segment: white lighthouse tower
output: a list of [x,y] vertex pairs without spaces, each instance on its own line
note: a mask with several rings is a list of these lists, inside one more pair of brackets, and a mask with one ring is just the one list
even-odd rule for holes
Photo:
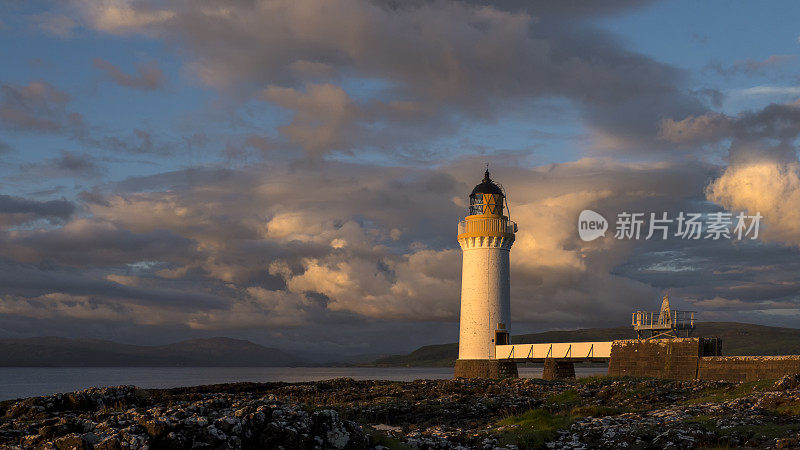
[[463,255],[459,348],[459,357],[455,366],[455,377],[481,377],[496,378],[517,376],[516,364],[511,361],[496,360],[495,346],[509,344],[510,304],[509,253],[515,239],[516,224],[508,219],[505,195],[501,187],[492,181],[487,168],[483,181],[474,188],[469,197],[470,202],[468,216],[458,224],[458,239]]

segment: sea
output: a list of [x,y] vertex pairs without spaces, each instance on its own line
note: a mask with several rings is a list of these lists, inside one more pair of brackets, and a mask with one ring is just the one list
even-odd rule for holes
[[[378,380],[411,381],[419,379],[448,379],[453,377],[453,368],[377,368],[353,367],[140,367],[0,367],[0,401],[74,391],[94,387],[133,385],[144,388],[165,388],[237,382],[305,382],[347,377],[359,380]],[[577,378],[607,374],[607,367],[575,367]],[[521,366],[517,369],[521,378],[541,378],[543,367],[527,367]]]

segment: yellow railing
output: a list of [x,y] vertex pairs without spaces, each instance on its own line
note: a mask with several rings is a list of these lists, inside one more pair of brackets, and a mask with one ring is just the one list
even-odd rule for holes
[[458,233],[459,235],[467,233],[473,234],[485,234],[489,235],[494,234],[514,234],[517,230],[516,223],[507,219],[497,217],[499,218],[478,218],[467,220],[463,220],[458,223]]

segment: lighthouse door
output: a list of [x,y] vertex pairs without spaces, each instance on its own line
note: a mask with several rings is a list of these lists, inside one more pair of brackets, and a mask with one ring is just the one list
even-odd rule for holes
[[509,333],[506,331],[496,331],[495,344],[498,345],[508,345],[509,343]]

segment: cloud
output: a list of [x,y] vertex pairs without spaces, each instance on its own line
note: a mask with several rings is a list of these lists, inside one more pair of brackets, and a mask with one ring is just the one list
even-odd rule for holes
[[131,75],[124,72],[116,66],[105,60],[100,58],[95,58],[93,61],[94,66],[104,71],[109,78],[115,83],[122,86],[145,90],[156,90],[162,88],[164,84],[164,73],[155,61],[141,64],[136,67],[136,74]]
[[59,228],[48,230],[37,229],[17,232],[7,243],[7,254],[14,255],[17,260],[32,263],[49,261],[68,266],[84,268],[99,267],[117,267],[142,261],[167,261],[173,263],[185,262],[197,256],[193,241],[162,229],[141,233],[119,228],[110,223],[99,220],[83,219],[75,219]]
[[730,116],[719,113],[709,113],[698,116],[689,116],[681,120],[665,119],[661,122],[659,138],[673,142],[684,144],[696,144],[711,143],[730,138],[745,141],[776,139],[786,142],[794,140],[800,133],[800,105],[791,102],[790,104],[771,104],[758,111],[746,111],[736,116]]
[[715,142],[730,136],[732,129],[732,122],[731,118],[723,114],[717,113],[709,113],[699,116],[690,116],[678,121],[670,119],[664,119],[661,124],[659,132],[659,138],[672,142],[677,143]]
[[[8,132],[61,134],[84,150],[54,154],[22,167],[38,177],[72,176],[86,189],[75,202],[0,196],[0,269],[0,329],[21,333],[40,328],[112,336],[192,336],[241,333],[298,347],[374,351],[456,338],[461,268],[454,227],[465,212],[466,195],[482,176],[482,161],[490,156],[496,176],[508,190],[519,232],[511,254],[514,332],[621,324],[632,310],[657,302],[662,289],[673,288],[679,298],[704,310],[730,314],[782,308],[798,302],[796,251],[796,216],[788,209],[796,196],[797,104],[777,104],[735,115],[707,109],[721,105],[722,93],[712,89],[690,90],[685,72],[632,50],[592,19],[635,8],[646,1],[532,2],[299,0],[247,1],[176,0],[172,2],[83,0],[76,21],[102,33],[159,39],[183,59],[185,71],[219,94],[217,100],[243,134],[218,137],[214,128],[170,144],[175,129],[137,125],[117,134],[86,125],[73,108],[85,102],[44,82],[0,86],[0,127]],[[581,210],[590,208],[610,218],[619,211],[716,211],[722,208],[763,208],[765,241],[662,244],[601,239],[585,244],[573,227]],[[553,114],[553,103],[581,119],[587,133],[572,141],[583,158],[567,163],[527,167],[529,153],[482,148],[480,159],[468,156],[473,128],[518,122]],[[259,153],[265,163],[196,167],[102,183],[93,182],[105,169],[92,157],[100,150],[168,158],[167,165],[185,161],[181,148],[223,151],[232,159]],[[165,79],[157,62],[124,69],[98,58],[94,64],[110,82],[144,91],[164,88]],[[730,146],[728,169],[704,163],[718,156],[717,147]],[[741,64],[741,70],[760,70],[778,59]],[[368,164],[359,152],[377,152],[381,164]],[[399,331],[409,337],[399,344],[389,339]],[[748,95],[778,93],[763,86]],[[360,160],[362,164],[342,164],[342,156]],[[624,155],[622,162],[596,155]]]
[[[289,139],[315,156],[336,150],[351,151],[362,146],[393,151],[407,142],[408,129],[420,138],[433,139],[449,135],[467,122],[501,118],[511,105],[530,107],[535,100],[565,98],[577,105],[600,150],[610,152],[663,152],[666,142],[654,140],[660,118],[705,113],[703,105],[683,87],[683,72],[625,48],[611,34],[588,25],[585,18],[635,7],[636,2],[601,2],[587,6],[556,7],[542,3],[506,2],[490,6],[474,2],[383,2],[336,0],[321,5],[311,0],[231,2],[221,6],[215,1],[172,2],[168,8],[158,8],[147,2],[83,2],[93,28],[112,33],[139,32],[169,40],[185,55],[188,68],[207,84],[245,99],[266,88],[266,100],[296,111],[295,120],[281,130]],[[345,85],[342,77],[371,83],[369,99],[357,98],[353,84]]]
[[[71,101],[71,95],[45,82],[33,81],[25,85],[0,84],[0,128],[15,132],[34,134],[57,134],[76,141],[84,146],[126,153],[158,153],[165,154],[170,152],[171,145],[154,137],[152,132],[143,128],[134,127],[130,136],[121,136],[117,134],[107,134],[99,127],[93,126],[85,121],[83,115],[68,108]],[[148,70],[141,70],[138,78],[120,72],[118,82],[143,89],[155,89],[162,84]],[[62,156],[62,168],[68,169],[78,163],[75,155],[64,157],[65,152]]]
[[268,87],[262,94],[262,98],[272,102],[284,108],[295,110],[295,115],[291,124],[280,127],[280,131],[284,134],[294,143],[299,145],[312,154],[317,154],[332,149],[346,148],[348,138],[353,140],[354,128],[354,122],[360,114],[359,109],[348,95],[342,88],[329,84],[307,86],[306,92],[299,92],[292,88]]
[[19,168],[28,176],[35,174],[48,177],[57,177],[96,176],[101,174],[102,170],[97,164],[92,156],[87,154],[78,154],[70,152],[62,152],[60,156],[39,162],[23,164]]
[[[344,347],[363,341],[348,327],[368,329],[377,323],[414,329],[417,323],[433,323],[452,334],[458,317],[460,282],[460,252],[455,243],[456,222],[465,212],[464,199],[481,174],[471,163],[461,162],[428,170],[335,163],[312,166],[261,165],[239,170],[188,170],[132,179],[100,187],[82,205],[83,213],[60,226],[3,232],[0,244],[2,307],[21,320],[53,321],[61,314],[92,323],[100,321],[213,333],[217,330],[273,329],[303,345],[316,333],[339,331],[351,339]],[[587,158],[578,161],[532,168],[498,167],[494,175],[510,193],[512,217],[520,226],[512,252],[512,303],[515,331],[618,324],[632,310],[656,303],[661,289],[674,288],[677,296],[703,310],[717,306],[705,301],[716,297],[743,302],[740,309],[729,303],[730,314],[754,308],[771,309],[788,303],[799,287],[792,281],[794,256],[782,246],[749,249],[742,265],[733,263],[742,251],[729,242],[683,244],[670,247],[605,238],[588,243],[581,241],[573,225],[582,209],[591,208],[610,218],[619,211],[695,210],[706,185],[719,168],[695,164],[617,162],[609,159]],[[797,230],[769,224],[770,240],[785,239]],[[725,193],[739,188],[719,180],[713,200],[726,204]],[[775,179],[773,198],[788,185],[773,173],[764,173],[763,180]],[[694,269],[668,273],[664,261]],[[43,300],[51,294],[79,297],[74,301]],[[794,219],[790,212],[778,209],[769,215],[787,215],[787,225]],[[768,267],[786,260],[786,269],[773,270]],[[379,338],[370,346],[390,345]],[[769,198],[759,190],[751,198]],[[747,172],[742,180],[757,180]]]
[[0,85],[0,125],[15,131],[53,133],[58,132],[76,136],[83,135],[85,126],[83,118],[79,113],[68,111],[66,106],[71,97],[65,92],[60,91],[48,83],[36,81],[23,86],[19,85],[4,84]]
[[763,214],[765,223],[762,235],[764,240],[793,245],[800,243],[800,216],[791,205],[800,203],[800,165],[795,141],[800,134],[800,104],[795,102],[786,104],[771,104],[760,110],[746,111],[734,116],[717,113],[709,113],[699,116],[690,116],[678,121],[666,118],[661,125],[660,138],[674,142],[689,145],[701,145],[727,141],[729,166],[705,188],[705,197],[730,211],[746,211],[752,215],[758,213]]
[[[126,191],[101,196],[84,205],[91,218],[77,219],[54,231],[34,230],[7,237],[6,255],[34,265],[46,260],[62,266],[91,268],[105,273],[104,278],[140,288],[189,284],[229,294],[232,299],[232,307],[207,312],[195,307],[193,317],[175,313],[171,319],[197,330],[230,325],[238,315],[231,310],[252,311],[256,306],[252,297],[295,301],[303,327],[332,314],[351,314],[363,320],[456,321],[460,281],[459,252],[454,242],[455,222],[464,212],[463,199],[480,176],[456,167],[430,170],[336,164],[313,168],[258,167],[251,170],[198,173],[190,185],[175,173],[125,183]],[[702,191],[706,175],[705,171],[660,164],[624,164],[606,160],[587,159],[574,163],[508,171],[502,179],[512,196],[512,211],[521,228],[513,251],[514,301],[518,320],[540,323],[584,323],[600,311],[628,309],[632,304],[612,299],[624,292],[631,303],[653,294],[651,287],[611,274],[612,269],[628,257],[630,246],[609,241],[589,246],[580,243],[575,230],[562,224],[574,222],[580,210],[587,207],[612,208],[618,204],[637,204],[658,195],[676,195],[679,199]],[[550,315],[530,314],[553,302],[564,305]],[[119,270],[150,260],[134,273]]]
[[148,2],[134,2],[130,0],[81,0],[80,3],[88,14],[93,26],[100,30],[115,34],[124,34],[134,32],[141,32],[163,23],[174,17],[174,13],[167,9],[160,9],[152,7]]
[[743,210],[753,214],[757,212],[764,216],[764,224],[763,239],[781,242],[800,246],[800,210],[795,206],[800,204],[800,165],[765,161],[760,163],[732,165],[725,170],[722,175],[709,185],[707,191],[708,199],[717,203],[729,210]]
[[38,201],[25,198],[6,195],[0,195],[0,221],[5,225],[16,225],[40,219],[44,219],[53,222],[65,221],[71,217],[76,210],[75,205],[68,201],[63,199],[60,200]]

